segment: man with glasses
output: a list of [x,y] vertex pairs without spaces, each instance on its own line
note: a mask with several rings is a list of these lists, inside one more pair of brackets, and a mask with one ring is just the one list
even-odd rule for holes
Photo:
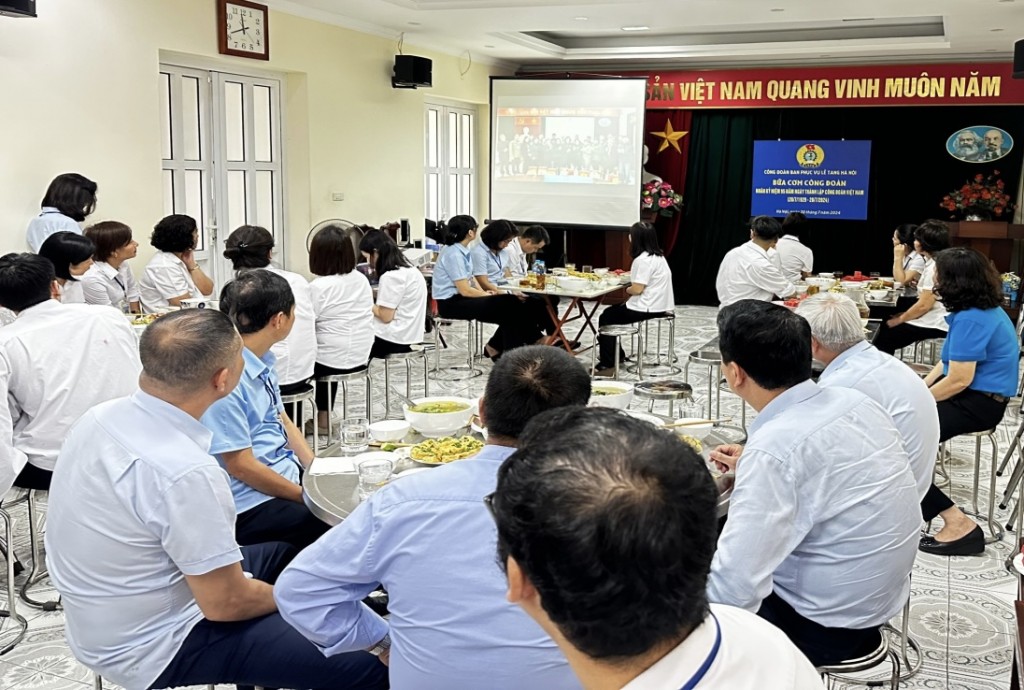
[[[517,447],[520,434],[531,419],[554,408],[585,405],[590,395],[590,381],[582,364],[560,349],[542,346],[528,346],[507,352],[491,371],[479,413],[488,431],[487,446],[475,457],[394,481],[358,506],[347,519],[301,553],[284,572],[275,587],[275,596],[283,617],[328,655],[361,649],[389,655],[391,687],[400,690],[450,690],[454,688],[485,688],[489,690],[554,689],[579,687],[555,643],[520,610],[505,600],[506,583],[494,561],[495,527],[482,499],[494,490],[499,466]],[[385,621],[359,602],[379,585],[388,590],[390,619]]]

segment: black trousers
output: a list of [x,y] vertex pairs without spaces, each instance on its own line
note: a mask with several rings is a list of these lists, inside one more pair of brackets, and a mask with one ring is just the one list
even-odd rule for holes
[[[599,326],[618,325],[630,324],[664,316],[664,312],[641,312],[632,310],[624,303],[609,307],[602,312],[599,319]],[[616,337],[608,336],[599,336],[599,368],[609,368],[614,366]],[[620,362],[625,358],[620,349]]]
[[[279,392],[282,397],[302,392],[310,388],[311,384],[308,379],[302,381],[286,384],[279,385]],[[286,410],[289,416],[296,425],[301,427],[303,410],[301,401],[287,406]]]
[[556,332],[555,322],[551,316],[547,306],[549,302],[556,311],[559,303],[559,298],[552,296],[528,295],[523,304],[530,310],[534,323],[538,330],[550,336]]
[[406,353],[412,351],[411,345],[396,343],[375,336],[373,345],[370,354],[370,358],[381,358],[391,354]]
[[513,295],[507,294],[475,298],[458,295],[442,300],[437,300],[438,313],[442,318],[471,319],[487,323],[498,324],[499,327],[488,344],[499,352],[503,352],[535,342],[540,339],[541,333],[536,323],[536,317],[525,304]]
[[887,326],[887,321],[883,321],[873,341],[874,347],[893,356],[896,350],[924,340],[936,338],[943,338],[947,337],[947,332],[939,329],[927,328],[904,323],[893,327]]
[[52,471],[46,470],[28,463],[14,480],[14,485],[20,488],[42,490],[48,491],[52,478]]
[[[948,399],[937,403],[940,426],[940,443],[963,434],[992,429],[1001,422],[1008,402],[999,402],[975,390],[968,389]],[[928,521],[933,519],[940,513],[954,506],[954,502],[943,492],[933,484],[921,503],[923,520]]]
[[[215,622],[203,619],[192,629],[174,658],[152,685],[152,689],[205,684],[234,684],[244,687],[260,686],[270,688],[308,688],[322,690],[389,688],[387,668],[367,652],[359,651],[325,657],[317,647],[284,621],[278,612],[254,619],[236,622]],[[283,543],[266,543],[242,548],[244,569],[258,579],[272,584],[297,551]]]
[[260,544],[267,542],[284,542],[300,550],[312,543],[329,530],[329,526],[313,515],[305,505],[281,498],[274,498],[239,514],[236,518],[236,539],[241,546]]
[[[331,402],[336,401],[339,384],[335,383],[330,383],[329,388],[322,385],[316,387],[316,402],[319,412],[326,412],[332,410]],[[364,365],[348,369],[341,369],[327,366],[320,363],[316,362],[314,366],[314,378],[325,376],[346,374],[353,373],[365,370],[368,365]]]
[[833,664],[863,656],[875,650],[881,642],[879,628],[859,629],[829,628],[806,618],[793,609],[789,604],[773,592],[762,603],[757,615],[768,621],[783,631],[816,667]]

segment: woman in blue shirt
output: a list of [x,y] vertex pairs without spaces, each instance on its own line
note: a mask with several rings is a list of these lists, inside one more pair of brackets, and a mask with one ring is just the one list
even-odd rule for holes
[[541,339],[541,334],[524,303],[511,294],[499,295],[495,288],[483,289],[477,285],[469,245],[476,236],[477,222],[469,215],[459,215],[452,218],[447,225],[446,247],[442,249],[435,266],[432,279],[432,296],[436,301],[439,315],[444,318],[463,319],[498,324],[498,329],[485,347],[486,354],[494,360],[503,352],[520,346],[537,342]]
[[[1016,393],[1020,345],[1014,326],[1001,307],[1002,293],[1000,277],[988,259],[975,249],[956,247],[939,252],[935,257],[936,287],[948,311],[949,331],[942,349],[941,360],[925,380],[937,402],[940,424],[940,442],[964,434],[992,429],[1001,422],[1008,400]],[[952,500],[933,485],[922,502],[923,517],[927,522],[938,515],[944,518],[944,526],[937,534],[921,538],[921,551],[942,555],[974,555],[984,552],[984,534],[980,526],[955,506]]]

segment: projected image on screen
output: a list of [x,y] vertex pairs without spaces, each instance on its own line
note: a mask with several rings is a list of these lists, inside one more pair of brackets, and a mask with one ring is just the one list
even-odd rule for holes
[[497,177],[513,181],[582,184],[636,184],[636,169],[628,157],[635,148],[634,131],[636,113],[634,109],[608,108],[604,109],[582,108],[503,108],[497,114],[497,141],[493,147],[498,161],[495,171]]
[[491,197],[491,217],[530,222],[612,226],[628,226],[638,220],[646,81],[641,79],[589,80],[496,79],[492,82]]

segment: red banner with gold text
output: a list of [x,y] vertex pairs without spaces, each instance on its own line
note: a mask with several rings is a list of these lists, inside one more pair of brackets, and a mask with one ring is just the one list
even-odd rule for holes
[[[695,109],[702,108],[939,105],[991,105],[1024,104],[1024,80],[1014,80],[1010,63],[953,64],[819,67],[738,70],[670,71],[648,73],[647,109],[680,108]],[[638,76],[638,73],[620,73],[624,76]]]

